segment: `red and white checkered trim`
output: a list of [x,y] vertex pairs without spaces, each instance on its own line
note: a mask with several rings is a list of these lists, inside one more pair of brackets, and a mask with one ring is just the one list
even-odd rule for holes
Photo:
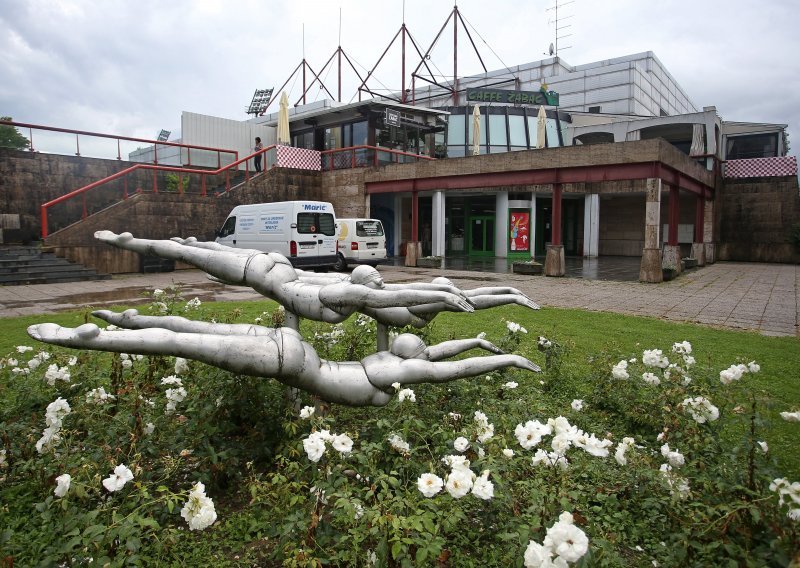
[[797,158],[793,156],[781,157],[730,160],[726,162],[725,168],[724,177],[729,178],[740,178],[784,176],[797,175],[798,171],[797,166]]
[[321,171],[321,156],[320,152],[313,150],[281,145],[277,145],[276,150],[277,156],[276,167],[281,167],[310,170]]

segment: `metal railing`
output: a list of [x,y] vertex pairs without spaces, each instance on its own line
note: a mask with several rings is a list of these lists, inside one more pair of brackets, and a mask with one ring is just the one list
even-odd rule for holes
[[[106,186],[115,180],[122,179],[122,197],[107,203],[99,202],[101,209],[117,202],[127,200],[130,194],[129,187],[129,179],[132,174],[138,171],[152,171],[152,193],[158,194],[158,172],[178,173],[177,190],[179,194],[184,194],[184,176],[199,175],[201,180],[201,189],[199,193],[203,197],[207,196],[207,180],[209,176],[225,175],[225,193],[231,190],[231,170],[238,170],[238,165],[245,164],[244,175],[245,181],[250,181],[250,161],[256,156],[260,154],[264,155],[267,168],[276,161],[274,156],[276,145],[269,146],[215,170],[206,170],[187,168],[176,166],[168,166],[139,163],[45,203],[41,205],[41,230],[42,238],[46,238],[49,234],[48,225],[48,210],[55,206],[79,198],[83,199],[80,208],[82,221],[89,216],[87,200],[87,194],[91,191]],[[141,187],[137,187],[133,193],[145,193]]]
[[121,141],[153,144],[154,158],[153,163],[158,165],[158,146],[178,147],[187,151],[187,165],[191,166],[191,150],[217,153],[217,167],[222,167],[222,154],[231,154],[234,161],[238,159],[238,152],[233,150],[172,142],[153,140],[109,134],[40,125],[10,121],[0,120],[0,125],[28,129],[28,139],[30,143],[28,150],[32,152],[36,151],[34,146],[33,131],[37,130],[70,134],[75,134],[76,156],[81,156],[80,149],[80,136],[117,140],[117,160],[122,160],[121,151]]
[[415,154],[392,149],[372,146],[361,145],[352,147],[321,151],[322,171],[328,171],[393,164],[414,163],[421,161],[431,161],[436,159],[429,156]]

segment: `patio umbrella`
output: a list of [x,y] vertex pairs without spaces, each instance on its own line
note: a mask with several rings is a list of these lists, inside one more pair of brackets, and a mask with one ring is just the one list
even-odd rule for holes
[[291,144],[289,127],[288,108],[288,98],[284,90],[281,95],[279,112],[278,116],[277,133],[277,143],[287,145]]
[[535,148],[544,148],[546,145],[546,110],[541,105],[537,117],[536,140]]
[[480,155],[480,136],[481,132],[480,119],[480,112],[479,107],[475,104],[473,111],[472,136],[473,139],[472,144],[472,155]]

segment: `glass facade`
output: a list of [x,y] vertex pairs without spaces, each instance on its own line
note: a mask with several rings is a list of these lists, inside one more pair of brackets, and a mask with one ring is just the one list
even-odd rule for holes
[[[495,153],[532,149],[536,147],[536,130],[538,107],[523,107],[485,106],[480,108],[480,154]],[[473,106],[465,107],[449,107],[441,109],[452,113],[448,116],[446,142],[447,152],[446,157],[460,157],[472,154],[473,134]],[[560,113],[555,109],[551,109],[547,111],[546,132],[546,147],[555,147],[562,146],[563,137],[562,132],[566,130],[569,120],[567,113]]]

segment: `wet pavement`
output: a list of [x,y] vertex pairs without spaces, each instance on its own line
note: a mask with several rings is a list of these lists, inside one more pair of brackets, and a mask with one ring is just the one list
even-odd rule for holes
[[[567,259],[567,278],[512,274],[507,259],[448,259],[444,268],[413,268],[388,264],[380,267],[384,280],[391,283],[426,281],[438,276],[446,276],[461,288],[508,285],[518,288],[543,306],[574,308],[660,318],[675,321],[699,323],[724,328],[754,330],[766,335],[797,336],[800,317],[800,266],[775,264],[722,262],[686,272],[675,280],[658,284],[645,284],[637,282],[639,258],[602,257],[598,259]],[[184,270],[166,273],[117,275],[112,280],[57,284],[43,284],[0,287],[0,317],[42,314],[91,306],[97,307],[146,301],[148,291],[177,284],[186,298],[198,297],[201,301],[256,300],[263,298],[250,288],[224,285],[211,281],[200,270]]]

